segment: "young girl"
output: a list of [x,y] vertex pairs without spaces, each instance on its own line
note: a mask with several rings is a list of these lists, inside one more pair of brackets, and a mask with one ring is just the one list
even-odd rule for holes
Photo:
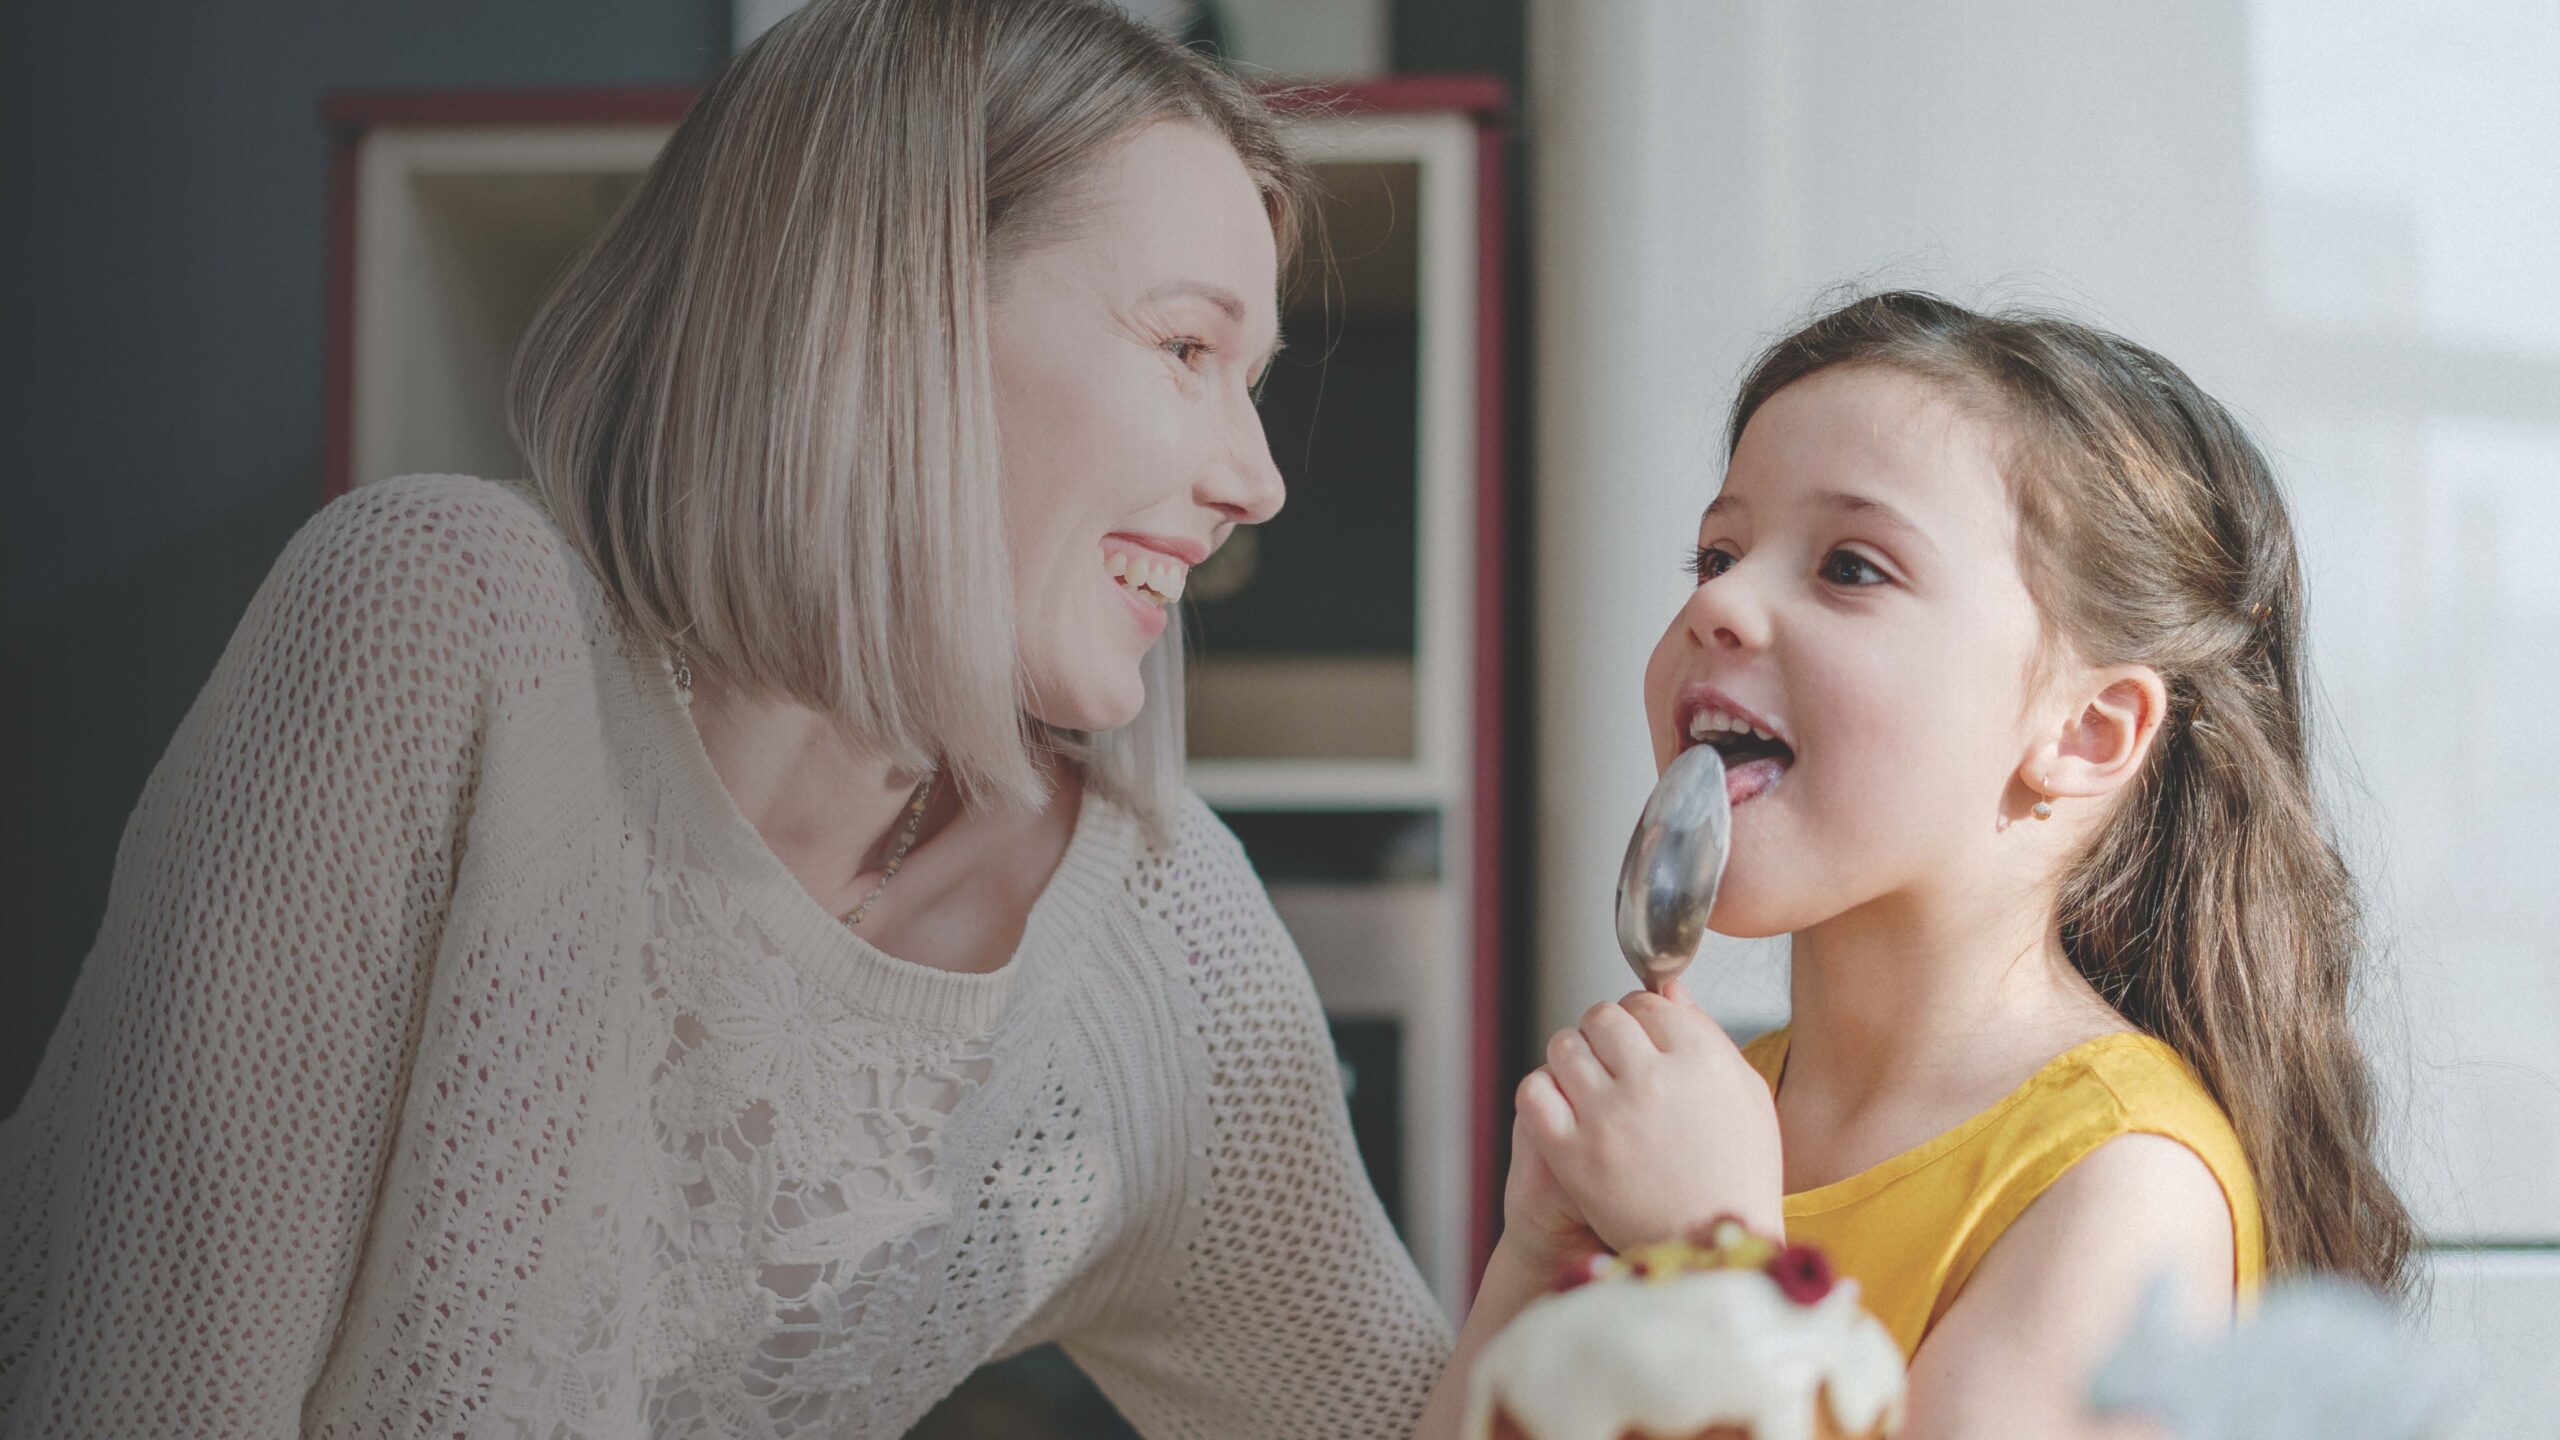
[[[1576,1252],[1673,1235],[1723,1211],[1825,1248],[1912,1357],[1910,1438],[2081,1434],[2085,1379],[2163,1273],[2199,1316],[2228,1316],[2268,1271],[2319,1268],[2402,1289],[2412,1226],[2373,1157],[2373,1098],[2347,1014],[2359,927],[2352,885],[2317,816],[2308,764],[2300,573],[2288,516],[2263,457],[2228,414],[2163,358],[2104,332],[2039,315],[1981,315],[1924,294],[1886,293],[1851,302],[1774,345],[1751,370],[1731,415],[1727,479],[1698,530],[1694,589],[1653,652],[1644,692],[1658,764],[1701,742],[1725,752],[1734,817],[1731,859],[1712,921],[1721,934],[1793,936],[1792,1024],[1739,1050],[1680,992],[1594,1007],[1522,1085],[1506,1229],[1451,1374]],[[1431,1421],[1450,1429],[1451,1383]]]

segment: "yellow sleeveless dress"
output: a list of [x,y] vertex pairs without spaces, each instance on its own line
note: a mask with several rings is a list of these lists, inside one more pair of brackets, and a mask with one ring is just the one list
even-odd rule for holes
[[[1783,1197],[1787,1238],[1820,1246],[1839,1273],[1857,1278],[1866,1304],[1910,1356],[2006,1228],[2068,1168],[2110,1139],[2129,1133],[2152,1133],[2176,1140],[2200,1156],[2223,1190],[2234,1222],[2236,1289],[2245,1304],[2264,1278],[2262,1215],[2252,1172],[2233,1128],[2198,1076],[2170,1046],[2154,1037],[2124,1032],[2095,1038],[2060,1054],[2002,1100],[1921,1145],[1840,1181]],[[1747,1044],[1743,1053],[1776,1093],[1784,1069],[1790,1032],[1782,1027]]]

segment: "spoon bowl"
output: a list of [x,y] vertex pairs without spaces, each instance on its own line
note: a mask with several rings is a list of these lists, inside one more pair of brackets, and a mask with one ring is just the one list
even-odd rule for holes
[[1697,743],[1679,754],[1658,779],[1632,835],[1622,867],[1616,901],[1616,932],[1623,953],[1646,989],[1658,993],[1690,965],[1703,941],[1729,851],[1731,815],[1722,756],[1711,746]]

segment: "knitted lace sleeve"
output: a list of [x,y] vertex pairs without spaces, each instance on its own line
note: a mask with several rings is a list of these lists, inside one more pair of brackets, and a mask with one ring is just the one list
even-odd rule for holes
[[300,530],[270,573],[151,777],[122,835],[103,921],[28,1096],[0,1133],[0,1427],[7,1436],[291,1435],[333,1338],[371,1208],[473,789],[488,680],[490,518],[504,513],[471,490],[488,483],[450,478],[394,481],[341,498]]
[[1149,1439],[1408,1436],[1449,1355],[1448,1324],[1386,1216],[1355,1147],[1331,1039],[1307,970],[1232,834],[1195,799],[1181,817],[1173,843],[1142,863],[1134,882],[1139,902],[1175,932],[1197,1008],[1195,1124],[1205,1123],[1205,1188],[1194,1194],[1163,1285],[1134,1287],[1101,1320],[1067,1337],[1063,1346]]

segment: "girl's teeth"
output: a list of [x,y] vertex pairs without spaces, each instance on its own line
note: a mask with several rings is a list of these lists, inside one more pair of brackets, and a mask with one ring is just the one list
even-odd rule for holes
[[1703,741],[1722,733],[1750,734],[1763,741],[1774,741],[1776,736],[1770,731],[1723,711],[1702,711],[1692,718],[1689,729],[1689,738],[1694,741]]

